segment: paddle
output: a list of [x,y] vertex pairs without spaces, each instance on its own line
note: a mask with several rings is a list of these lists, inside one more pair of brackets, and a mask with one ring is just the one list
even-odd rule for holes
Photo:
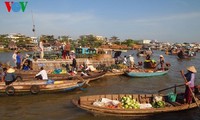
[[[197,102],[196,98],[191,88],[188,86],[189,89],[191,93],[193,98],[194,98],[195,102],[199,109],[200,111],[199,104]],[[185,76],[183,70],[180,71],[183,78],[184,78],[185,82],[189,82],[188,81]]]

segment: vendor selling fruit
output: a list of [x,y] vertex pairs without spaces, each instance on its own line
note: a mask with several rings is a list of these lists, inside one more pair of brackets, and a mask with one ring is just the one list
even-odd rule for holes
[[192,101],[192,94],[189,89],[190,86],[191,90],[194,90],[194,86],[195,74],[197,72],[195,67],[193,66],[191,66],[187,68],[188,71],[185,75],[185,76],[187,80],[187,82],[185,84],[187,85],[185,91],[185,95],[186,103],[190,104]]

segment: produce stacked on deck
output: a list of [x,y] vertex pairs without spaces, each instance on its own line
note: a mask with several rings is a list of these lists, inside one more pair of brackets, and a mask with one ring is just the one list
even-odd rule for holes
[[111,100],[107,98],[103,98],[99,100],[98,100],[93,103],[94,106],[102,107],[113,108],[121,108],[121,104],[120,101],[116,100]]
[[116,100],[112,100],[107,98],[101,98],[101,99],[94,102],[93,103],[94,106],[103,107],[109,108],[122,109],[147,109],[152,108],[152,105],[149,103],[141,103],[141,104],[135,99],[131,97],[133,96],[125,96],[121,98],[120,101]]
[[139,102],[138,102],[130,96],[125,97],[127,96],[125,96],[121,98],[121,100],[122,108],[127,109],[139,109],[140,107],[140,106]]
[[59,69],[55,69],[52,71],[48,71],[49,74],[66,74],[68,72],[65,70]]
[[154,108],[161,108],[165,107],[165,101],[161,100],[164,99],[160,96],[155,96],[153,100],[152,105]]

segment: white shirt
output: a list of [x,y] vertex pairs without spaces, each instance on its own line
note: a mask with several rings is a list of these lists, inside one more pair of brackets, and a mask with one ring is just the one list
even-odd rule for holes
[[17,54],[15,52],[12,57],[15,62],[16,62],[16,58]]
[[131,62],[134,62],[134,57],[132,56],[130,56],[129,59]]
[[41,75],[43,80],[47,80],[48,79],[46,70],[42,70],[37,74],[36,75],[36,76]]
[[126,64],[127,62],[127,58],[125,56],[123,63]]

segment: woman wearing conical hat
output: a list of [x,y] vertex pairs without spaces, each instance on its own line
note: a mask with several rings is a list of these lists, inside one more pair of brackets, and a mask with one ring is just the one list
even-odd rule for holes
[[5,84],[8,85],[15,81],[16,80],[15,69],[14,69],[10,67],[9,67],[6,72],[5,75]]
[[165,60],[163,55],[160,55],[160,61],[159,61],[161,66],[161,70],[164,70],[165,65],[164,67]]
[[194,66],[190,66],[188,67],[187,68],[188,71],[185,75],[185,76],[187,80],[186,84],[185,95],[186,103],[190,104],[192,101],[192,94],[189,89],[190,86],[191,90],[194,90],[194,84],[195,78],[195,74],[197,71],[195,67]]

